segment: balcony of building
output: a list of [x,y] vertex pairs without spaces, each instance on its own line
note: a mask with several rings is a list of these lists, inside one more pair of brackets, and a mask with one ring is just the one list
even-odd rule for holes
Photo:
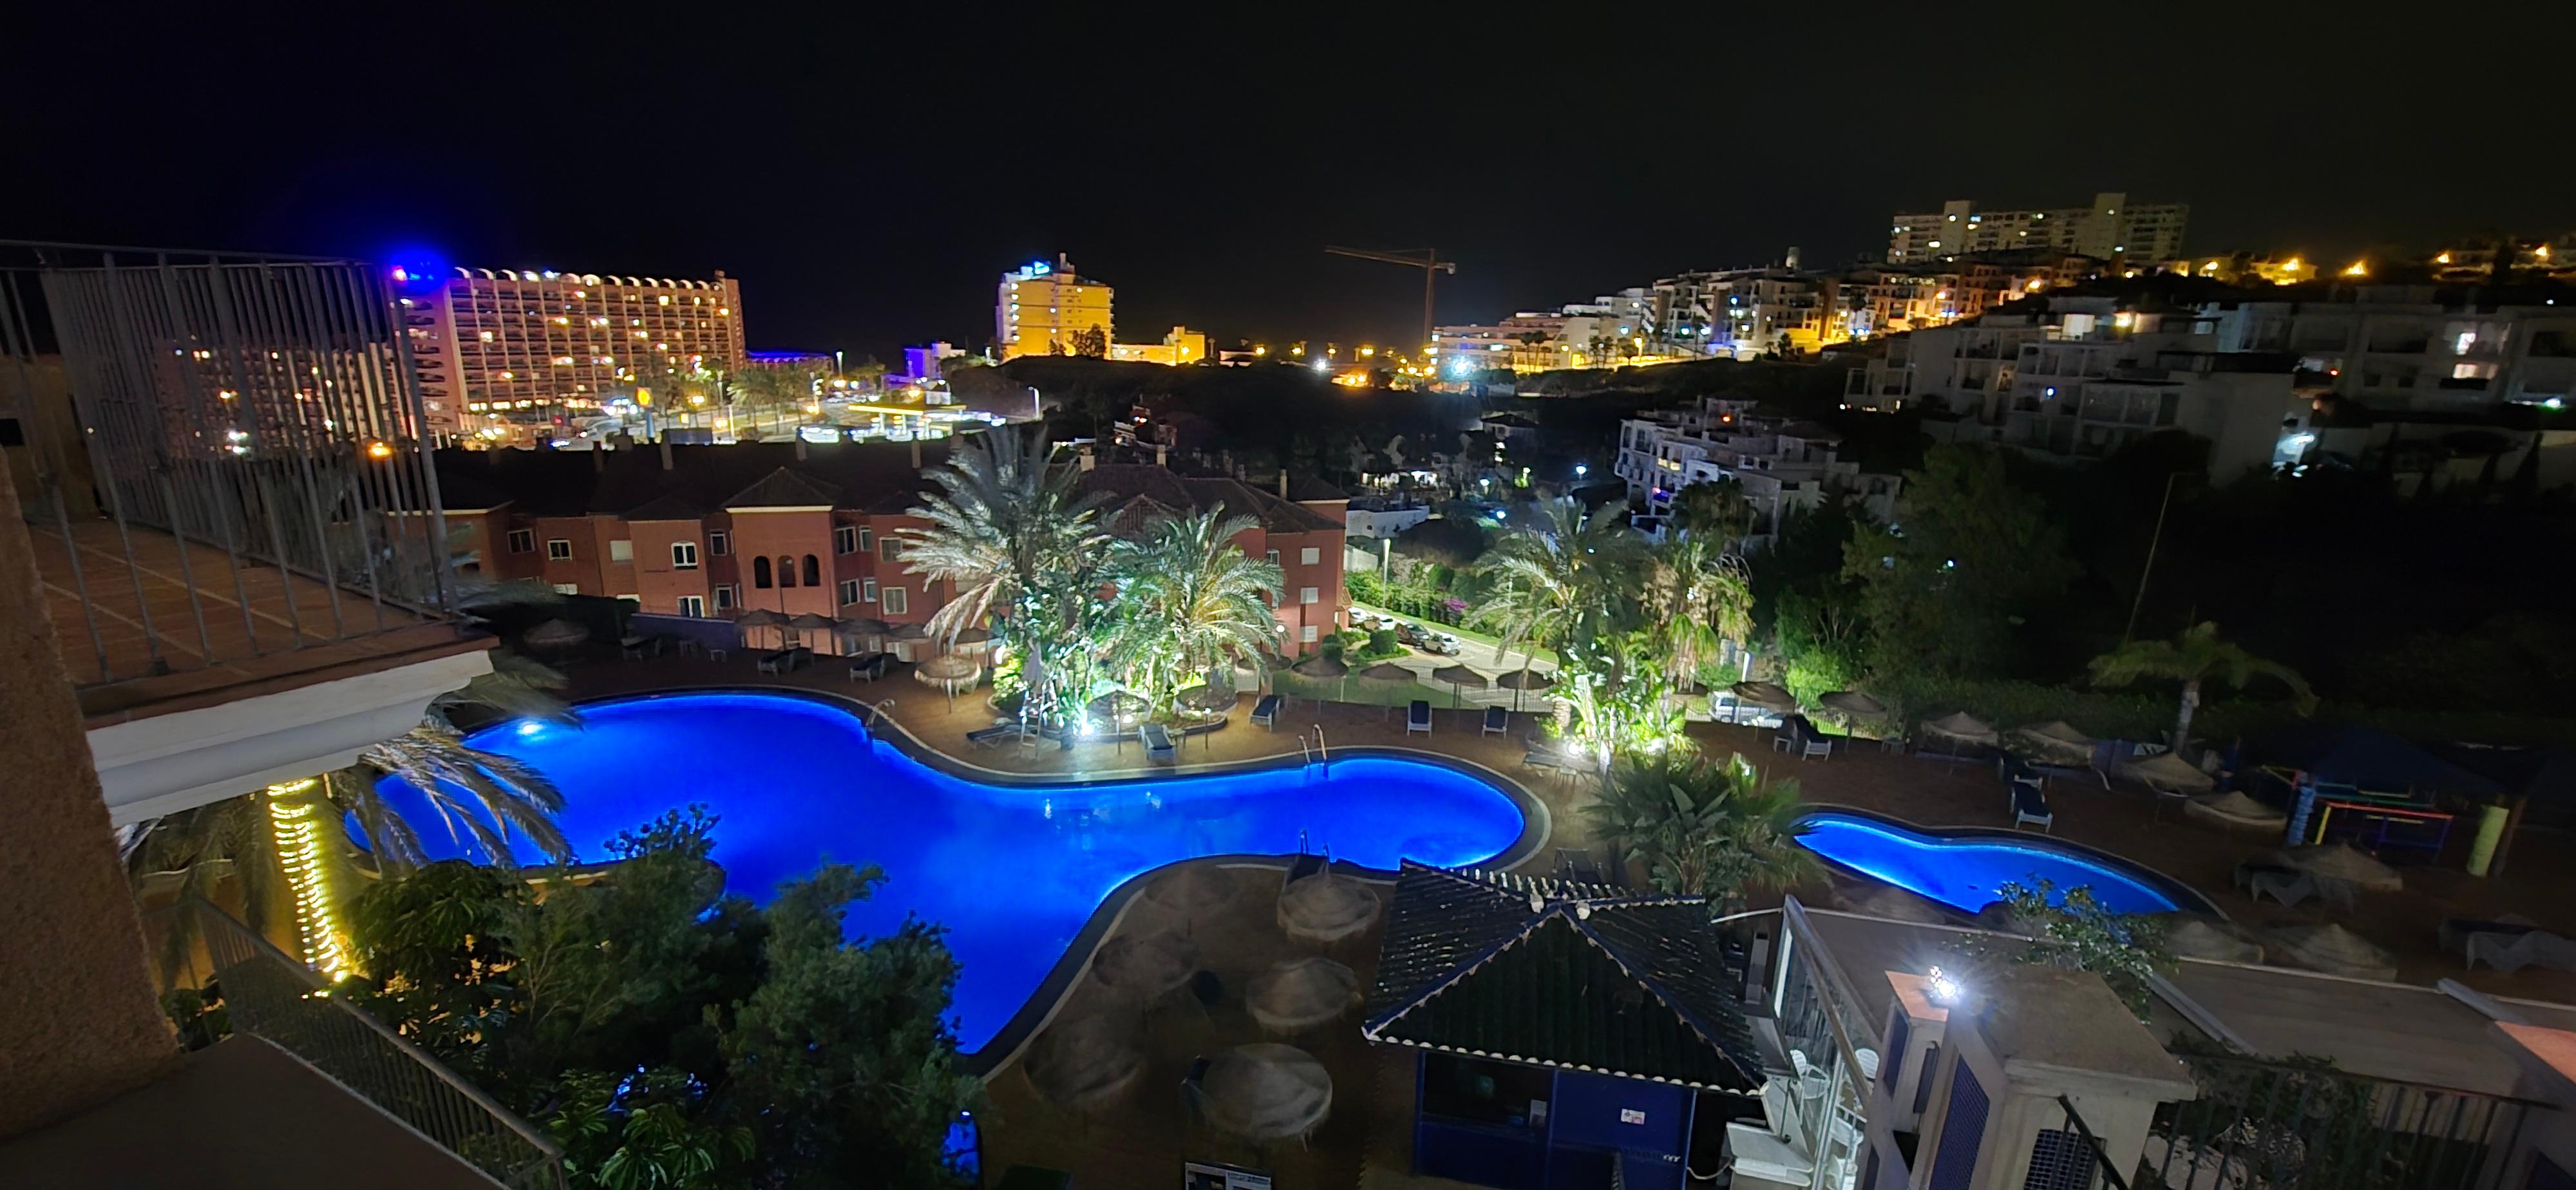
[[458,623],[444,524],[423,450],[418,383],[410,368],[367,366],[398,341],[394,307],[376,270],[354,263],[0,244],[0,414],[20,430],[5,459],[32,570],[80,705],[112,818],[125,824],[348,764],[362,748],[416,727],[429,700],[488,670],[489,638]]

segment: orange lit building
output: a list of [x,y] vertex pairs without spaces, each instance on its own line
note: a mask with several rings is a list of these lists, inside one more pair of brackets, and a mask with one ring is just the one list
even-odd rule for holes
[[1003,361],[1025,355],[1078,354],[1076,336],[1097,330],[1103,351],[1115,340],[1113,286],[1078,276],[1067,258],[1061,255],[1053,263],[1038,260],[1002,276],[996,290],[996,346]]
[[739,283],[718,271],[711,281],[526,270],[459,269],[436,288],[410,285],[400,299],[430,431],[446,440],[470,439],[484,445],[524,445],[598,406],[606,396],[631,391],[638,365],[651,360],[651,371],[704,368],[729,372],[743,365],[745,351]]

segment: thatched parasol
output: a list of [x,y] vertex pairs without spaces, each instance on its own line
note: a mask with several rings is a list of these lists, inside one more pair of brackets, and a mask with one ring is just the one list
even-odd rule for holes
[[887,635],[891,629],[887,622],[877,618],[857,618],[840,621],[838,632],[846,638],[867,640],[873,643]]
[[963,686],[971,686],[981,675],[982,667],[970,658],[953,654],[944,654],[930,658],[914,670],[915,679],[941,688],[947,694],[952,711],[955,692]]
[[1886,717],[1892,708],[1872,697],[1856,691],[1836,691],[1820,696],[1819,703],[1823,706],[1839,711],[1858,719],[1877,719]]
[[[1353,676],[1363,683],[1383,687],[1393,687],[1414,683],[1419,676],[1408,668],[1390,663],[1378,663],[1357,671]],[[1384,714],[1391,716],[1394,706],[1389,704]]]
[[993,635],[987,628],[969,627],[959,631],[949,643],[951,648],[957,652],[972,655],[989,654]]
[[2398,891],[2403,889],[2403,878],[2395,869],[2347,844],[2331,843],[2280,849],[2274,853],[2278,861],[2308,873],[2322,880],[2340,881],[2366,891]]
[[2265,951],[2262,942],[2249,931],[2233,922],[2201,915],[2175,914],[2166,917],[2165,941],[2168,950],[2176,957],[2242,963],[2262,963]]
[[1291,882],[1279,896],[1276,921],[1291,938],[1326,945],[1363,932],[1375,921],[1381,907],[1377,894],[1356,880],[1341,877],[1327,870]]
[[786,621],[786,626],[802,631],[816,631],[829,632],[835,630],[840,622],[831,617],[809,612],[796,614]]
[[1463,665],[1450,665],[1438,669],[1431,675],[1434,680],[1451,684],[1453,688],[1453,707],[1463,707],[1463,688],[1485,689],[1491,682],[1484,674]]
[[1966,743],[1993,745],[2000,740],[1994,727],[1962,711],[1939,719],[1926,721],[1919,726],[1927,733]]
[[1245,1139],[1263,1141],[1305,1136],[1319,1126],[1329,1114],[1332,1097],[1331,1079],[1320,1062],[1302,1049],[1272,1043],[1259,1043],[1236,1048],[1213,1059],[1199,1083],[1201,1112],[1212,1126]]
[[1187,984],[1197,969],[1200,954],[1194,942],[1168,929],[1149,933],[1119,935],[1102,944],[1093,957],[1092,976],[1105,987],[1135,1003],[1151,1003]]
[[2096,741],[2063,721],[2050,722],[2017,728],[2012,733],[2017,741],[2040,753],[2082,761],[2089,761]]
[[1358,976],[1348,967],[1323,957],[1303,957],[1281,961],[1254,976],[1247,985],[1245,1001],[1248,1014],[1267,1031],[1286,1034],[1322,1025],[1341,1017],[1359,1000]]
[[1148,885],[1143,895],[1146,900],[1158,906],[1180,914],[1187,919],[1224,906],[1232,900],[1236,892],[1235,882],[1221,869],[1209,864],[1191,864],[1169,870],[1158,876]]
[[1525,668],[1505,673],[1499,677],[1497,685],[1515,691],[1513,708],[1515,712],[1521,710],[1521,691],[1539,691],[1551,688],[1557,681],[1552,675]]
[[1289,668],[1291,672],[1310,679],[1340,681],[1346,678],[1350,672],[1349,667],[1339,660],[1319,653],[1296,663]]
[[1039,1093],[1051,1102],[1075,1112],[1090,1113],[1114,1104],[1136,1085],[1146,1066],[1138,1038],[1142,1027],[1132,1011],[1055,1022],[1032,1041],[1021,1063],[1024,1074]]
[[2277,835],[2286,825],[2286,812],[2267,805],[2239,791],[2230,791],[2224,794],[2194,798],[2183,806],[2186,816],[2223,828]]
[[1728,687],[1740,706],[1749,706],[1761,709],[1788,712],[1798,709],[1798,700],[1792,692],[1774,682],[1742,681]]
[[2283,927],[2272,931],[2273,939],[2285,957],[2301,967],[2354,978],[2393,982],[2398,965],[2394,954],[2335,922]]
[[2120,775],[2157,789],[2178,792],[2205,792],[2215,787],[2214,778],[2169,751],[2147,758],[2132,760],[2119,767]]

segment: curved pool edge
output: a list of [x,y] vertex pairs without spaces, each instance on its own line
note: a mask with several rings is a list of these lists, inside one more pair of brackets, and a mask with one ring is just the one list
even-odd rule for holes
[[[1168,766],[1101,770],[1080,776],[1015,773],[974,764],[934,746],[870,700],[835,691],[792,686],[728,683],[662,687],[582,699],[574,707],[640,702],[669,697],[714,694],[752,694],[794,697],[849,712],[869,739],[886,743],[909,759],[949,776],[981,783],[1027,789],[1087,788],[1301,767],[1304,761],[1292,755]],[[1185,858],[1144,870],[1111,890],[1071,939],[1062,955],[1008,1021],[976,1051],[958,1051],[958,1067],[969,1075],[985,1079],[1016,1056],[1055,1015],[1090,965],[1095,951],[1151,880],[1181,865],[1204,863],[1222,867],[1269,867],[1285,871],[1294,853],[1232,853]],[[1547,805],[1518,780],[1475,761],[1412,747],[1337,746],[1334,756],[1400,759],[1443,767],[1485,783],[1510,800],[1523,817],[1522,833],[1513,844],[1479,866],[1504,871],[1541,854],[1553,833],[1553,816]],[[1335,859],[1331,867],[1340,874],[1380,884],[1391,884],[1399,873]]]
[[[2177,904],[2177,912],[2202,912],[2224,921],[2232,920],[2222,908],[2192,885],[2153,866],[2117,853],[2053,835],[2034,836],[2014,828],[1990,826],[1932,827],[1879,811],[1841,803],[1815,802],[1807,805],[1807,813],[1833,812],[1942,840],[2010,840],[2020,844],[2060,850],[2080,858],[2115,864],[2147,879]],[[1865,879],[1901,889],[1900,885],[1849,866],[1820,852],[1808,851],[1834,873]]]

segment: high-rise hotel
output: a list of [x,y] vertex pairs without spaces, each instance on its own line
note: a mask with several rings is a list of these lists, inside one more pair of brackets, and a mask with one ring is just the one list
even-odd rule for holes
[[2018,210],[1983,210],[1971,200],[1950,200],[1939,211],[1894,215],[1887,263],[1913,266],[1968,255],[2036,249],[2051,253],[2074,254],[2109,261],[2157,262],[2180,257],[2189,211],[2188,204],[2131,204],[2122,193],[2099,193],[2088,207]]
[[1103,346],[1115,342],[1112,286],[1078,276],[1061,253],[1053,263],[1038,260],[1002,276],[997,290],[996,341],[1002,360],[1025,355],[1078,354],[1075,336],[1097,329]]
[[444,439],[479,439],[489,444],[523,443],[612,396],[632,391],[638,374],[704,368],[731,372],[746,359],[739,283],[718,271],[711,281],[509,269],[455,268],[451,277],[426,278],[395,272],[414,364],[420,380],[429,430]]

